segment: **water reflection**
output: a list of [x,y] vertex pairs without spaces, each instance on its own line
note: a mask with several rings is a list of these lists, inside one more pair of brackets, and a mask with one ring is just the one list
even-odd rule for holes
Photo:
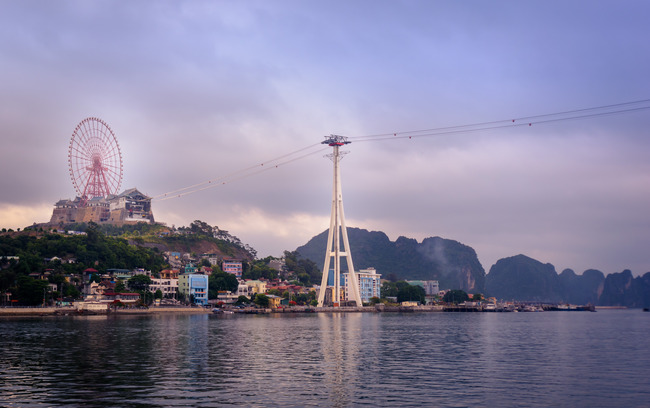
[[356,399],[354,388],[359,380],[357,376],[359,372],[359,349],[362,345],[360,340],[362,328],[360,324],[361,314],[351,314],[333,313],[331,314],[319,314],[319,319],[321,338],[321,347],[322,361],[320,369],[324,378],[322,386],[327,390],[329,403],[335,407],[349,406]]
[[128,406],[147,407],[152,406],[206,407],[235,405],[256,407],[351,406],[537,406],[644,406],[650,398],[650,353],[642,340],[650,336],[647,314],[615,313],[464,314],[321,314],[282,316],[235,316],[226,318],[212,315],[162,316],[74,317],[0,320],[3,351],[0,355],[0,406],[84,406],[99,407]]

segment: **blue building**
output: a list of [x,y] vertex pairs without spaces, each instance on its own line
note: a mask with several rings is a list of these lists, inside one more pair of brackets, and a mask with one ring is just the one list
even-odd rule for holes
[[208,277],[207,275],[192,273],[185,273],[178,276],[178,292],[188,298],[193,297],[195,304],[206,305],[208,304]]
[[[362,269],[355,273],[359,288],[359,292],[362,302],[369,302],[372,297],[380,298],[381,275],[376,273],[376,269],[372,268]],[[348,273],[346,272],[341,274],[341,279],[340,284],[343,291],[344,300],[350,300],[349,292],[351,292],[348,286]],[[328,285],[333,285],[333,270],[330,270],[330,273],[328,277]]]

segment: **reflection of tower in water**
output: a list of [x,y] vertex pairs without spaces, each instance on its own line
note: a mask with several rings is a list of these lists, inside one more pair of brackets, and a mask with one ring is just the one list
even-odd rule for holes
[[[332,258],[334,259],[333,270],[332,301],[333,306],[339,306],[341,298],[340,278],[341,274],[341,256],[346,258],[350,281],[346,285],[350,293],[346,293],[348,300],[355,301],[357,306],[362,306],[357,279],[352,260],[343,208],[339,163],[344,153],[339,151],[340,146],[350,143],[345,136],[329,135],[323,143],[333,147],[333,153],[328,155],[334,163],[333,187],[331,217],[321,285],[317,306],[322,307],[325,302],[325,296],[328,286],[328,280]],[[345,246],[341,249],[341,237]]]
[[335,407],[349,406],[356,398],[358,383],[349,380],[359,371],[359,356],[361,340],[361,322],[362,314],[354,313],[341,313],[325,314],[319,313],[322,355],[323,360],[320,366],[323,371],[324,377],[323,381],[325,389],[329,392],[329,405]]

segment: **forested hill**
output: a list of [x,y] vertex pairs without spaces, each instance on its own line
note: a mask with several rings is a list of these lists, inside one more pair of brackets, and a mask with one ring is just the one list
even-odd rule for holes
[[[438,237],[426,238],[420,244],[414,239],[400,237],[394,242],[389,239],[385,233],[355,228],[347,228],[355,270],[373,267],[386,279],[438,280],[442,289],[461,289],[469,293],[485,292],[485,272],[472,248],[455,241]],[[327,229],[296,250],[301,256],[315,262],[320,268],[324,263],[328,233]],[[341,269],[347,270],[345,262]]]
[[[41,228],[27,228],[22,231],[0,231],[0,259],[6,258],[0,268],[1,273],[10,273],[26,274],[40,272],[50,267],[47,260],[53,258],[59,259],[56,265],[60,273],[79,273],[85,269],[91,267],[100,271],[107,269],[127,269],[142,268],[156,272],[167,266],[162,256],[162,252],[169,251],[193,253],[198,255],[208,253],[223,257],[236,258],[248,261],[255,259],[254,250],[247,245],[241,243],[234,235],[196,220],[188,227],[182,227],[173,230],[161,225],[140,224],[117,227],[106,225],[99,226],[95,223],[71,225],[65,229],[70,232],[58,232]],[[8,261],[18,256],[19,261]]]

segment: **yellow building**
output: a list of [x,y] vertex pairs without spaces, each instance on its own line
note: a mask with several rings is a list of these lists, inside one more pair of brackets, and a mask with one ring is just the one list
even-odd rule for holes
[[274,309],[279,307],[282,299],[281,297],[274,295],[267,295],[269,294],[265,295],[268,297],[269,301],[269,307]]
[[256,294],[261,293],[266,293],[267,289],[267,285],[266,282],[261,281],[257,280],[249,280],[244,283],[248,286],[252,288],[252,293]]

